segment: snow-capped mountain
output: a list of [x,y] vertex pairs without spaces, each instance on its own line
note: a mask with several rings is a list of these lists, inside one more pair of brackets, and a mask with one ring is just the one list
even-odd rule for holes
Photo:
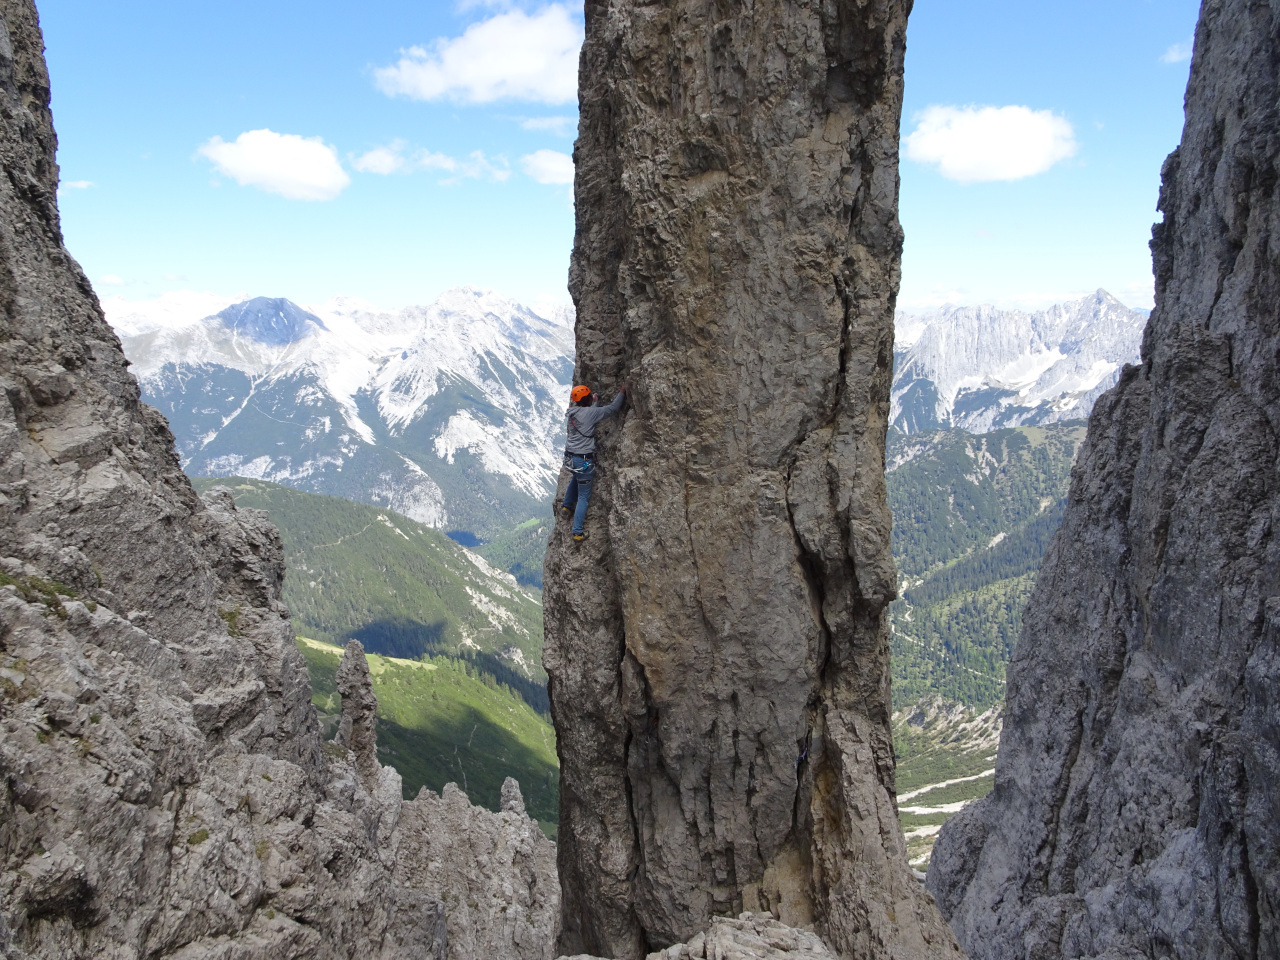
[[[144,398],[169,417],[186,470],[194,475],[240,475],[389,507],[426,524],[488,538],[544,513],[560,467],[564,409],[573,367],[573,308],[533,310],[491,292],[459,287],[429,306],[387,312],[351,298],[305,308],[285,299],[220,300],[206,295],[176,294],[138,305],[110,299],[103,303],[141,382]],[[898,316],[892,424],[907,434],[949,426],[980,433],[998,427],[1084,417],[1124,363],[1135,361],[1146,317],[1102,292],[1034,314],[986,307],[947,308],[921,317]]]
[[892,390],[891,424],[907,434],[952,426],[979,434],[997,428],[1087,417],[1096,398],[1115,383],[1122,365],[1137,362],[1146,314],[1126,307],[1105,291],[1099,289],[1095,294],[1035,313],[1000,310],[992,306],[948,307],[922,317],[896,317],[895,372]]
[[426,524],[486,536],[542,513],[556,479],[563,445],[563,413],[572,372],[572,312],[560,309],[549,319],[491,292],[459,287],[432,304],[387,313],[350,298],[307,309],[284,299],[259,298],[226,304],[210,315],[209,300],[189,297],[134,307],[111,301],[103,302],[143,388],[143,397],[169,417],[186,470],[193,475],[241,475],[390,507]]

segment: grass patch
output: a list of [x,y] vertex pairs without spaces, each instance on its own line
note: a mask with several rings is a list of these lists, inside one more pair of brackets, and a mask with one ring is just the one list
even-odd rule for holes
[[[394,767],[402,775],[405,798],[412,798],[423,785],[438,793],[447,782],[455,782],[467,792],[472,801],[491,810],[499,810],[502,781],[509,775],[519,780],[529,814],[552,833],[558,816],[558,769],[554,732],[547,720],[512,691],[468,662],[441,656],[415,661],[369,655],[370,671],[378,701],[379,761]],[[307,662],[317,710],[331,715],[340,711],[335,675],[343,651],[311,639],[298,640]]]
[[908,793],[929,785],[979,774],[994,767],[995,748],[984,746],[975,749],[966,743],[938,742],[921,733],[917,733],[908,726],[904,732],[903,726],[896,726],[894,732],[897,767],[895,780],[898,794]]
[[905,801],[906,806],[932,807],[970,801],[983,797],[994,788],[994,774],[980,778],[933,789]]
[[905,833],[925,826],[941,826],[955,814],[949,813],[941,813],[921,815],[903,813],[898,817]]
[[35,577],[16,577],[0,572],[0,587],[11,586],[16,588],[27,603],[44,605],[48,610],[61,619],[66,619],[67,614],[62,604],[64,599],[78,599],[78,594],[68,586],[59,582]]
[[241,609],[239,605],[235,607],[218,611],[218,616],[223,620],[227,627],[228,635],[235,638],[243,636],[240,626]]

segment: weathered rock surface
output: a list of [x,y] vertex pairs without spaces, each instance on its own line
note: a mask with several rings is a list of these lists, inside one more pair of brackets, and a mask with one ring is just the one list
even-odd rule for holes
[[373,690],[368,664],[362,644],[356,639],[348,642],[336,674],[336,686],[341,699],[342,712],[335,741],[349,750],[354,756],[356,766],[366,789],[374,790],[381,768],[377,758],[376,725],[377,700]]
[[[736,919],[716,918],[706,932],[698,934],[688,943],[677,944],[648,955],[647,960],[835,960],[835,956],[812,930],[801,930],[784,925],[768,914],[743,913]],[[583,955],[560,959],[563,960],[600,960]]]
[[[514,811],[491,815],[454,798],[448,819],[433,819],[434,796],[404,804],[396,771],[378,766],[368,724],[373,702],[362,651],[348,653],[349,750],[322,742],[303,663],[279,594],[284,571],[280,539],[262,512],[237,510],[227,491],[198,498],[180,470],[164,418],[138,402],[138,386],[83,274],[62,245],[55,199],[58,176],[40,29],[30,0],[0,0],[0,424],[0,955],[11,958],[263,958],[444,958],[446,923],[441,900],[463,895],[467,867],[489,885],[507,885],[526,922],[508,942],[500,926],[487,932],[488,956],[544,958],[553,940],[558,903],[545,894],[552,849],[530,821]],[[473,831],[528,854],[500,864],[474,863]],[[506,906],[488,901],[471,916],[477,925],[503,917]]]
[[425,891],[436,891],[445,903],[450,955],[485,960],[518,957],[528,960],[549,960],[556,956],[555,942],[561,904],[554,847],[527,815],[517,782],[508,777],[502,790],[503,809],[498,815],[474,806],[454,783],[446,785],[440,797],[424,788],[414,803],[405,805],[400,828],[397,877],[407,885]]
[[1009,692],[993,794],[949,822],[935,848],[928,882],[967,950],[979,958],[1280,957],[1280,590],[1280,471],[1280,264],[1275,247],[1280,231],[1280,3],[1213,0],[1203,5],[1189,85],[1183,143],[1165,164],[1160,223],[1152,241],[1158,296],[1144,339],[1142,358],[1096,406],[1075,470],[1065,519],[1044,563],[1009,674]]
[[606,390],[625,379],[631,406],[621,424],[601,427],[600,471],[582,546],[558,529],[546,557],[546,655],[562,764],[559,863],[564,899],[561,950],[635,959],[706,930],[713,916],[768,910],[795,927],[815,923],[831,945],[849,957],[950,955],[958,949],[935,907],[909,872],[895,814],[885,607],[895,592],[883,467],[901,238],[897,215],[897,159],[907,0],[726,4],[705,0],[588,0],[580,77],[581,125],[576,151],[578,228],[569,284],[577,307],[577,379]]

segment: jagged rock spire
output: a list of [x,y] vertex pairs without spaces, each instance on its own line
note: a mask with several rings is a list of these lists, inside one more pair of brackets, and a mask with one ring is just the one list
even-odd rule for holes
[[371,792],[375,789],[380,769],[377,754],[376,719],[377,701],[373,688],[367,660],[362,644],[353,638],[347,645],[336,674],[336,685],[342,700],[342,713],[336,740],[354,753],[357,770],[365,787]]

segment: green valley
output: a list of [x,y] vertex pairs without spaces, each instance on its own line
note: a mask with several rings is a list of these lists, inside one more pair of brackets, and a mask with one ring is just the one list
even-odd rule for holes
[[[555,734],[547,718],[530,707],[515,692],[469,662],[443,657],[410,660],[369,654],[368,659],[378,706],[378,747],[380,760],[400,772],[406,798],[412,798],[424,786],[438,793],[447,782],[457,782],[474,802],[493,810],[499,809],[501,786],[507,775],[518,779],[529,813],[554,840],[558,813],[558,764],[555,748]],[[343,648],[308,638],[299,638],[298,645],[307,661],[315,705],[329,736],[336,728],[342,707],[335,679]]]
[[1040,562],[1061,519],[1074,456],[1086,430],[1081,421],[1013,428],[977,435],[956,430],[909,436],[891,431],[887,457],[889,502],[894,515],[893,548],[899,570],[901,598],[890,607],[895,707],[900,709],[931,695],[983,709],[1003,703],[1005,664],[1011,655]]
[[892,724],[897,763],[896,778],[899,817],[907,842],[909,860],[916,869],[926,868],[936,836],[943,823],[966,804],[985,795],[993,788],[995,760],[1001,726],[999,707],[980,712],[932,696],[894,714]]
[[502,781],[509,775],[519,780],[529,812],[553,838],[558,814],[558,765],[541,660],[541,596],[440,533],[386,509],[243,478],[194,479],[201,492],[222,485],[231,490],[239,509],[265,509],[280,531],[287,563],[284,592],[308,667],[316,706],[330,736],[341,710],[334,677],[346,641],[358,638],[367,650],[378,706],[379,758],[400,772],[407,798],[424,786],[438,792],[449,781],[458,783],[475,803],[498,810]]
[[239,508],[265,509],[281,532],[287,564],[284,597],[299,633],[336,644],[358,638],[369,652],[414,660],[426,654],[467,657],[529,697],[545,702],[545,675],[541,666],[542,632],[541,596],[435,530],[389,510],[339,498],[306,493],[281,485],[241,478],[199,478],[192,481],[202,493],[218,485],[229,487]]
[[899,570],[901,596],[889,609],[895,713],[893,719],[899,813],[913,868],[926,869],[940,827],[966,804],[985,795],[993,788],[995,757],[1002,721],[1005,668],[1020,634],[1022,614],[1033,589],[1039,565],[1060,522],[1074,457],[1086,431],[1082,421],[1014,428],[978,435],[955,430],[908,436],[891,431],[887,455],[889,501],[894,514],[893,547]]

